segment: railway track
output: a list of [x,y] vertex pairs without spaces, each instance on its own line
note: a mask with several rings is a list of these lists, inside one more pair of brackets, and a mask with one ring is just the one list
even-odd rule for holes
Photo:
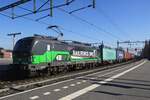
[[57,75],[45,76],[30,78],[21,80],[9,81],[0,81],[0,96],[4,96],[10,94],[19,92],[34,88],[39,87],[45,85],[51,84],[57,82],[69,79],[71,79],[82,76],[83,75],[94,73],[102,70],[110,69],[118,67],[121,65],[123,65],[131,63],[137,61],[135,60],[131,60],[133,61],[124,62],[119,64],[107,65],[99,67],[98,67],[91,69],[87,69],[74,71],[66,73],[61,73]]

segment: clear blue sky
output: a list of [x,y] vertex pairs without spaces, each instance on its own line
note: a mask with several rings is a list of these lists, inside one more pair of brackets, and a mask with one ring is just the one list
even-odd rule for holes
[[[54,15],[51,19],[51,17],[46,18],[42,20],[41,21],[51,25],[57,25],[62,27],[66,29],[66,30],[62,30],[64,34],[63,40],[64,39],[75,40],[87,42],[99,42],[104,41],[105,44],[109,46],[115,46],[117,40],[142,40],[149,39],[150,33],[150,0],[96,0],[96,7],[95,9],[89,8],[86,9],[75,13],[74,14],[90,22],[100,28],[101,28],[110,33],[106,33],[98,29],[71,16],[57,9],[54,10]],[[23,18],[19,18],[14,20],[8,18],[1,15],[0,16],[0,47],[11,49],[12,47],[12,38],[7,36],[8,33],[17,32],[22,32],[22,35],[16,37],[17,40],[24,37],[28,36],[32,36],[34,33],[39,34],[57,36],[57,34],[52,31],[46,29],[47,25],[32,21]],[[62,8],[68,11],[88,5],[91,1],[92,0],[77,0],[69,6]],[[34,15],[26,16],[26,17],[34,19],[47,15],[49,11],[46,12]],[[0,7],[13,2],[18,0],[4,0],[0,2]],[[31,9],[31,3],[21,6]],[[19,9],[16,9],[16,14],[21,13],[24,11],[18,8]],[[57,4],[61,4],[63,0],[60,3],[60,0],[54,0],[56,5]],[[41,0],[36,0],[39,1],[37,5],[42,4]],[[4,12],[5,14],[10,13],[10,11],[8,10]],[[66,31],[67,30],[72,31],[74,32],[70,32]]]

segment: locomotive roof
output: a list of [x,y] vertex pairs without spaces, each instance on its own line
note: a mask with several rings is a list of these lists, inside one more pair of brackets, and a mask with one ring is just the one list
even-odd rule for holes
[[84,43],[76,41],[69,42],[61,40],[58,40],[58,39],[54,37],[40,36],[30,36],[32,37],[27,37],[20,39],[23,40],[29,39],[34,41],[35,40],[40,40],[50,42],[57,43],[61,43],[75,46],[82,46],[91,47],[91,45],[87,43]]
[[46,37],[36,36],[32,36],[30,37],[26,37],[21,39],[31,39],[36,40],[34,39],[39,40],[57,40],[57,38],[53,37]]

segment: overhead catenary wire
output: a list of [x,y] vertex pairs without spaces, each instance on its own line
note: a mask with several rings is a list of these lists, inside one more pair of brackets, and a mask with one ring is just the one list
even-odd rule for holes
[[[79,36],[83,38],[86,38],[92,40],[99,40],[98,43],[100,40],[99,39],[92,37],[91,37],[87,35],[82,34],[78,32],[74,32],[74,31],[68,29],[61,26],[59,26],[62,30],[73,34]],[[25,17],[20,17],[26,20],[28,20],[39,23],[40,24],[42,24],[46,26],[49,26],[51,24],[41,21],[35,21],[34,19],[24,16]],[[0,13],[2,15],[6,17],[11,18],[10,16],[6,16]],[[15,15],[16,15],[16,14],[15,13]]]
[[50,16],[50,14],[48,14],[46,15],[41,17],[35,20],[36,21],[38,21],[42,19],[46,18]]
[[[102,28],[97,26],[97,25],[94,24],[89,22],[90,21],[88,21],[73,14],[72,13],[77,11],[82,10],[86,8],[93,6],[91,5],[90,5],[83,7],[72,11],[70,12],[69,12],[61,8],[56,8],[72,16],[77,19],[90,25],[95,27],[97,29],[104,32],[105,33],[110,34],[112,37],[117,39],[120,40],[120,38],[116,36]],[[96,3],[95,2],[95,0],[93,0],[93,3]],[[95,4],[92,5],[94,5],[93,9],[94,7],[95,9]],[[87,37],[90,38],[92,37]],[[109,42],[108,44],[110,44]],[[41,0],[41,2],[42,2],[42,1]],[[44,18],[45,18],[45,17],[44,16]]]
[[77,19],[85,23],[90,25],[91,26],[95,28],[101,32],[103,32],[109,35],[114,38],[117,38],[115,39],[122,40],[117,36],[115,35],[108,31],[107,31],[104,29],[86,20],[74,14],[71,14],[67,11],[61,8],[58,8],[59,10],[64,12]]
[[[68,5],[74,2],[76,0],[70,0],[66,5],[66,3],[58,5],[51,7],[43,9],[40,9],[47,3],[48,3],[49,0],[47,0],[45,3],[34,12],[30,12],[22,15],[19,15],[13,18],[17,18],[22,17],[29,15],[42,12],[49,10],[53,8],[53,9],[56,8],[63,7]],[[25,10],[25,9],[24,8],[24,10]]]
[[[48,17],[49,15],[50,17],[49,13],[48,15],[41,17],[35,20],[30,18],[28,18],[24,16],[24,18],[25,18],[32,21],[38,21],[38,22],[46,25],[50,25],[49,24],[38,20]],[[80,33],[81,34],[78,34],[79,36],[80,35],[87,38],[87,39],[98,40],[100,40],[86,35],[84,35]],[[78,35],[76,34],[79,32],[74,32],[70,30],[66,29],[65,30],[62,26],[61,29],[64,29],[62,30]],[[21,9],[28,11],[29,10],[22,7],[18,7]]]
[[[1,8],[1,11],[3,11],[7,9],[8,9],[12,8],[10,9],[14,10],[14,8],[18,8],[17,7],[30,12],[23,14],[15,16],[13,16],[14,13],[14,11],[12,11],[13,14],[10,15],[12,15],[12,19],[13,19],[26,16],[29,15],[36,14],[34,13],[39,13],[49,10],[53,10],[51,9],[62,7],[67,6],[74,2],[76,0],[70,0],[66,3],[64,3],[50,7],[42,9],[50,0],[46,0],[48,1],[44,2],[44,4],[42,4],[39,8],[35,9],[33,10],[35,11],[30,10],[26,8],[24,8],[18,5],[18,2],[17,3],[8,5],[9,6],[5,6]],[[20,2],[19,0],[19,3],[22,1],[22,2],[26,2],[23,0],[21,0]],[[30,1],[32,0],[28,0]]]
[[[79,33],[80,32],[75,32],[71,30],[61,27],[60,26],[61,29],[67,32],[69,32],[76,35],[77,34],[80,36],[87,38],[87,39],[98,40],[98,43],[102,43],[100,42],[103,41],[98,38],[93,37]],[[114,44],[111,43],[113,42],[109,43],[111,42],[106,42],[105,40],[104,45],[105,43],[110,45],[110,46],[114,45],[112,46],[117,46]]]
[[[96,25],[92,23],[91,23],[88,21],[73,14],[70,14],[72,16],[73,15],[75,18],[80,19],[82,21],[94,27],[97,29],[104,32],[104,33],[110,33],[106,31],[105,29],[101,28]],[[27,17],[23,16],[24,19],[27,19],[32,21],[36,21],[30,18],[27,18]],[[86,35],[84,35],[84,37],[88,38],[88,39],[91,39],[92,38]],[[39,23],[42,23],[42,24],[49,25],[48,23],[45,23],[45,22],[39,22]],[[28,10],[28,9],[25,9],[21,7],[18,7],[25,10]],[[115,36],[112,35],[112,37],[118,38]],[[95,38],[93,40],[95,40]],[[67,13],[68,13],[68,12]],[[69,32],[69,31],[68,31]],[[71,31],[70,31],[71,32]],[[73,33],[73,32],[72,32]],[[83,36],[83,35],[82,35]]]
[[92,40],[96,40],[101,41],[97,38],[96,38],[86,35],[82,34],[78,32],[75,32],[71,30],[61,27],[61,29],[70,33],[77,35],[78,33],[78,35],[86,38]]
[[0,15],[4,16],[8,18],[13,18],[8,15],[4,14],[0,12]]
[[99,14],[104,16],[102,17],[105,17],[112,26],[116,29],[117,29],[117,30],[120,34],[124,34],[125,36],[125,34],[129,36],[131,39],[132,37],[131,36],[121,29],[117,23],[113,20],[112,19],[99,5],[99,9],[94,9],[94,11],[95,11]]
[[92,7],[91,3],[90,5],[88,5],[84,7],[79,8],[75,10],[69,12],[69,14],[71,14],[78,11],[83,10],[87,8]]

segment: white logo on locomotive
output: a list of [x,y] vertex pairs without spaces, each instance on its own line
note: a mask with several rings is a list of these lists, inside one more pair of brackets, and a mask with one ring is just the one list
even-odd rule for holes
[[96,50],[93,50],[93,52],[85,51],[77,51],[73,50],[73,55],[76,56],[82,56],[91,57],[95,57],[96,55]]

